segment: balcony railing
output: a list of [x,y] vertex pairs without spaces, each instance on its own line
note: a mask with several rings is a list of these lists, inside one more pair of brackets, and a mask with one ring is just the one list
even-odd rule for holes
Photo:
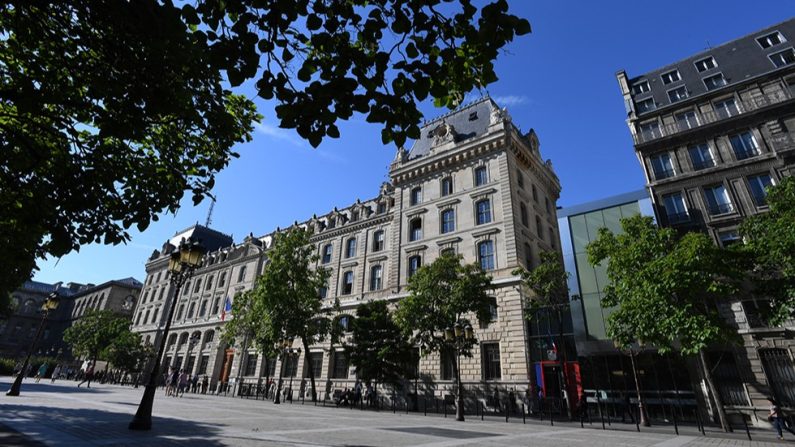
[[792,99],[785,91],[781,91],[774,95],[763,96],[744,101],[737,101],[734,108],[721,108],[716,110],[703,112],[699,113],[695,122],[677,122],[660,127],[645,130],[641,130],[635,134],[635,143],[640,144],[655,140],[660,138],[674,135],[678,133],[727,119],[731,117],[755,111],[762,108],[786,101]]

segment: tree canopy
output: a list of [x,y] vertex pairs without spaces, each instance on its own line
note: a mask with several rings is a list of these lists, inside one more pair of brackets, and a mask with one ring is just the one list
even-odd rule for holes
[[254,122],[262,119],[250,100],[229,90],[253,79],[258,96],[274,102],[280,127],[292,128],[316,147],[324,137],[339,137],[337,122],[358,113],[383,126],[382,139],[402,145],[408,137],[419,137],[417,102],[432,96],[438,106],[454,107],[468,92],[497,80],[493,62],[506,43],[531,30],[528,21],[509,14],[506,0],[496,0],[478,9],[468,0],[356,0],[343,2],[328,0],[261,1],[249,0],[191,2],[88,0],[53,2],[18,0],[0,4],[0,191],[0,244],[10,250],[0,270],[0,293],[13,290],[31,276],[38,260],[48,256],[60,257],[90,242],[116,244],[129,240],[128,228],[144,229],[163,212],[176,212],[185,191],[190,191],[195,204],[210,195],[217,174],[236,155],[233,145],[250,140]]
[[351,364],[355,366],[357,377],[366,382],[386,383],[395,386],[403,379],[411,378],[416,371],[415,367],[418,361],[417,353],[400,327],[394,322],[386,301],[380,300],[360,304],[356,311],[356,317],[352,319],[351,326],[353,340],[351,344],[346,344],[345,349],[349,357]]
[[757,289],[756,294],[769,299],[770,306],[762,309],[773,325],[792,318],[795,314],[795,177],[786,177],[777,185],[769,188],[766,200],[770,211],[746,219],[740,227],[741,233],[746,243],[743,248],[749,251],[753,257],[755,265],[752,276]]
[[154,356],[155,352],[151,344],[143,344],[140,333],[126,331],[119,334],[104,351],[104,358],[110,362],[114,367],[129,371],[140,371],[146,363],[146,360]]
[[539,308],[550,308],[561,309],[569,307],[569,296],[568,279],[569,275],[564,266],[563,261],[557,252],[545,251],[540,254],[540,264],[531,270],[518,269],[512,273],[520,275],[524,284],[535,293],[534,297],[526,303],[525,316],[532,317]]
[[[267,254],[267,263],[254,288],[245,294],[238,295],[233,303],[233,318],[224,328],[227,339],[238,334],[249,334],[265,354],[276,352],[271,348],[278,339],[286,337],[301,337],[305,354],[311,345],[322,342],[331,331],[331,319],[327,316],[334,306],[324,308],[319,295],[320,288],[327,286],[328,270],[313,268],[318,258],[309,242],[309,233],[300,227],[292,227],[275,235],[272,245]],[[313,396],[316,396],[314,378],[310,368]]]
[[[473,314],[479,322],[489,322],[491,318],[490,310],[491,298],[488,293],[491,289],[491,277],[474,264],[462,265],[460,256],[443,255],[430,264],[421,267],[409,278],[408,285],[409,296],[404,298],[399,302],[395,315],[395,321],[404,332],[411,335],[415,343],[423,347],[423,355],[451,348],[452,344],[444,339],[444,330],[458,323],[470,323],[468,316]],[[462,355],[470,357],[472,347],[478,342],[473,338],[464,341],[460,346]]]
[[732,341],[735,333],[719,314],[719,306],[730,302],[739,289],[739,281],[744,277],[743,264],[734,251],[721,249],[704,233],[687,233],[681,236],[673,229],[657,227],[651,217],[639,215],[621,220],[623,234],[615,234],[605,228],[600,229],[598,237],[588,247],[589,261],[595,266],[607,261],[607,275],[610,281],[604,289],[603,306],[616,308],[608,318],[608,336],[623,346],[628,346],[637,341],[652,345],[662,353],[677,349],[686,355],[696,354],[712,343]]
[[[132,334],[129,329],[130,322],[128,318],[117,314],[109,310],[96,310],[92,309],[87,312],[74,324],[65,331],[63,339],[70,345],[74,355],[81,356],[93,360],[100,358],[108,359],[108,349],[118,343],[122,346],[126,346],[139,334]],[[137,340],[140,346],[140,336],[137,336]]]

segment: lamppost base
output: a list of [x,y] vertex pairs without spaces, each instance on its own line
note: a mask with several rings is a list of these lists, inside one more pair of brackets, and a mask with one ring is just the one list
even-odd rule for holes
[[141,402],[133,419],[128,425],[128,429],[143,431],[150,430],[152,426],[152,413],[153,401],[156,391],[156,386],[154,385],[148,384],[145,389]]
[[18,374],[10,389],[7,391],[6,396],[19,396],[22,380],[22,373]]

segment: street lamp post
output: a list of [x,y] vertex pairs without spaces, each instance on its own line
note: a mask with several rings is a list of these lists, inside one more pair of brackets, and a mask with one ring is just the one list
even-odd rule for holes
[[28,353],[20,371],[8,392],[5,394],[8,396],[19,396],[21,385],[29,364],[30,358],[34,350],[49,315],[49,312],[58,308],[60,298],[57,292],[52,292],[47,298],[41,309],[43,312],[43,316],[34,338],[28,350]]
[[[279,353],[282,362],[279,377],[274,404],[281,404],[280,396],[283,383],[283,377],[287,360],[291,362],[291,357],[300,355],[301,350],[300,348],[294,349],[292,347],[294,341],[293,337],[280,339],[275,346]],[[294,371],[290,378],[289,392],[292,393],[292,379]]]
[[449,327],[444,330],[445,341],[453,343],[456,349],[456,372],[457,390],[456,421],[465,421],[464,408],[463,387],[461,379],[460,360],[462,346],[464,342],[474,339],[474,331],[470,324],[463,325],[457,321],[452,328]]
[[[192,351],[194,347],[198,344],[201,338],[200,333],[196,332],[189,338],[189,344],[187,356],[188,361],[192,356]],[[192,371],[186,371],[192,378],[193,375]],[[195,366],[191,363],[191,370]],[[195,356],[194,358],[194,364],[195,362]]]
[[152,422],[151,414],[157,386],[157,380],[160,374],[160,367],[167,337],[170,329],[180,290],[186,280],[190,278],[195,270],[200,264],[205,251],[204,247],[197,241],[189,242],[183,239],[177,251],[173,252],[169,261],[168,270],[174,289],[172,300],[157,353],[144,394],[134,417],[127,427],[132,430],[150,430]]

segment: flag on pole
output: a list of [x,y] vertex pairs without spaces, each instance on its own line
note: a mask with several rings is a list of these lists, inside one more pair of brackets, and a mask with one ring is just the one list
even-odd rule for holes
[[231,313],[232,307],[232,303],[231,298],[227,296],[225,300],[221,315],[221,320],[224,321],[227,313]]

